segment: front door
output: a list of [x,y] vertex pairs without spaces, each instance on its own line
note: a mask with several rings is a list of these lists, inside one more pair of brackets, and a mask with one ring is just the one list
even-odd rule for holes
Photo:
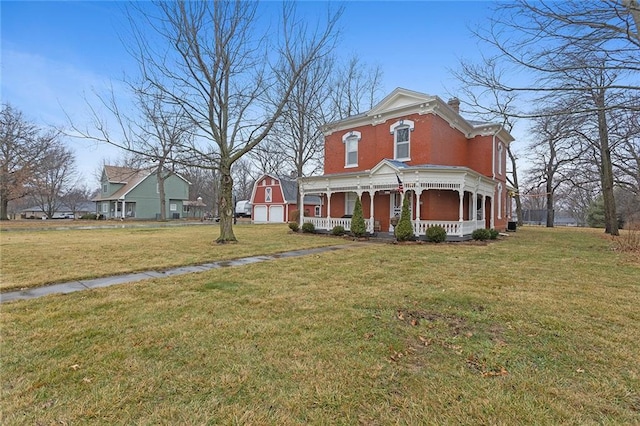
[[[401,215],[403,198],[401,193],[397,192],[390,193],[390,223],[389,232],[393,232],[393,224],[396,216],[398,220]],[[412,193],[408,193],[404,195],[409,198],[409,207],[410,219],[413,219],[413,198]]]

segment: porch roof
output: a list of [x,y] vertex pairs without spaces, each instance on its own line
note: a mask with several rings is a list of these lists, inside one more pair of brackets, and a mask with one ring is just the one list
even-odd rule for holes
[[362,171],[331,174],[300,178],[301,189],[306,193],[339,192],[360,192],[396,189],[398,185],[397,178],[402,181],[405,190],[420,189],[474,190],[492,196],[496,184],[494,180],[467,167],[429,164],[417,165],[409,165],[400,161],[389,159],[384,159],[371,169]]

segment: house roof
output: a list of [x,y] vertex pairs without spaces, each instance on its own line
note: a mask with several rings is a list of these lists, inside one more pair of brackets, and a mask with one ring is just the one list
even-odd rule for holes
[[[266,177],[270,177],[279,181],[282,190],[285,203],[294,204],[297,202],[298,186],[297,180],[289,177],[273,175],[271,174],[263,174],[255,183],[251,199],[253,200],[257,184]],[[321,205],[321,200],[319,196],[311,195],[305,195],[304,204]]]
[[337,131],[341,131],[368,124],[377,125],[385,122],[390,119],[416,113],[423,114],[432,113],[438,115],[468,138],[472,138],[479,135],[497,135],[504,142],[508,144],[515,139],[499,124],[468,120],[463,117],[446,102],[437,96],[430,95],[398,87],[394,90],[370,110],[364,113],[352,116],[326,124],[321,127],[326,136]]
[[105,196],[99,195],[92,200],[94,201],[122,199],[124,196],[138,185],[152,173],[150,169],[136,169],[124,167],[104,165],[104,173],[109,183],[123,184],[124,186],[109,196]]
[[[81,202],[76,205],[76,212],[91,212],[95,211],[96,207],[94,202]],[[41,206],[33,206],[31,207],[20,210],[23,212],[44,212]],[[63,212],[70,212],[73,210],[65,204],[61,204],[56,210],[56,213]]]
[[[117,200],[122,199],[132,190],[148,177],[151,175],[155,174],[155,168],[149,168],[137,169],[126,167],[104,165],[104,173],[109,183],[119,184],[123,184],[124,186],[114,193],[108,196],[97,195],[92,201],[111,200]],[[190,185],[191,183],[179,174],[177,173],[172,173]]]

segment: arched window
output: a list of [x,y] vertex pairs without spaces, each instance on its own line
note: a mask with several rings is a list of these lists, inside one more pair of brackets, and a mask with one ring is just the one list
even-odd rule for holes
[[342,140],[345,146],[345,168],[352,167],[357,167],[358,163],[358,148],[359,142],[361,138],[361,133],[357,131],[351,131],[342,136]]
[[414,129],[414,122],[410,120],[399,120],[390,127],[390,131],[394,136],[394,159],[397,160],[406,161],[410,160],[410,134]]
[[503,198],[503,188],[502,183],[498,183],[497,193],[498,191],[497,198],[498,205],[497,208],[497,213],[498,219],[502,218]]
[[503,171],[503,147],[502,143],[498,142],[498,156],[497,154],[498,160],[497,158],[498,164],[498,174],[501,175],[502,175]]

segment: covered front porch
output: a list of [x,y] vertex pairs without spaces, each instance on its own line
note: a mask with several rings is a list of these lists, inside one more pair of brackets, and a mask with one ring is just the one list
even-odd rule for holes
[[449,240],[466,239],[478,228],[493,228],[494,206],[492,201],[496,184],[490,179],[464,167],[432,166],[410,166],[393,160],[384,160],[371,171],[301,178],[299,187],[302,196],[312,194],[320,196],[322,203],[319,217],[301,216],[301,223],[311,222],[316,230],[329,232],[338,225],[349,231],[351,225],[351,217],[356,198],[361,200],[367,231],[371,235],[393,235],[394,225],[400,216],[403,200],[408,197],[414,234],[419,238],[424,238],[429,227],[440,226],[445,229]]

